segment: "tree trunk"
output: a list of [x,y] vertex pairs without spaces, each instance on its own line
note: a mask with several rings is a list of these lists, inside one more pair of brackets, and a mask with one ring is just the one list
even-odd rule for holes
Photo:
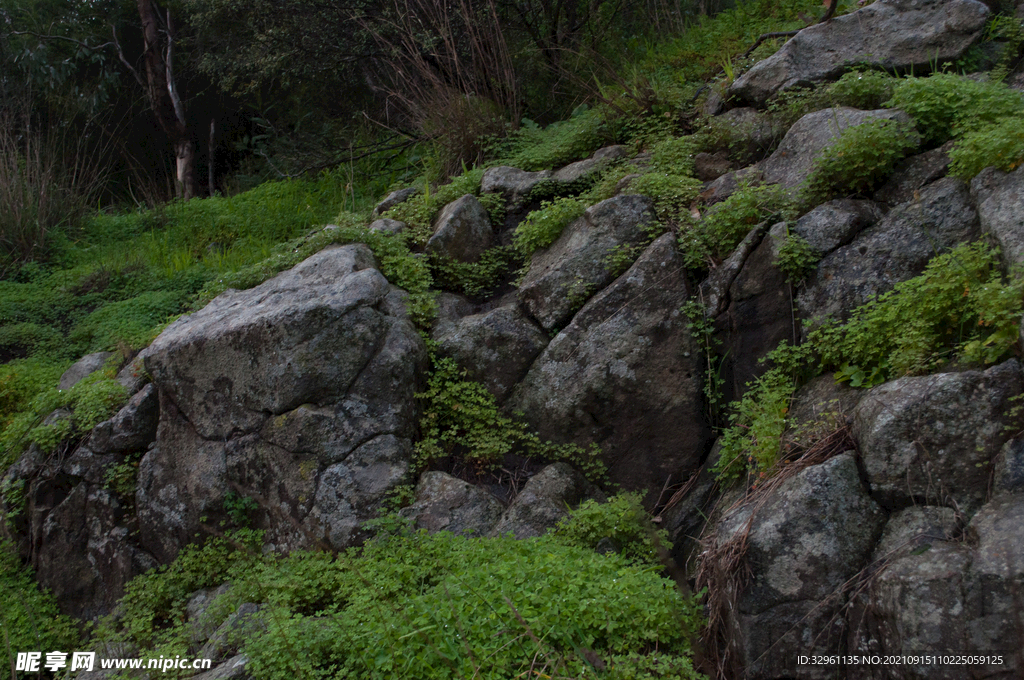
[[195,168],[195,145],[190,139],[175,141],[174,148],[176,159],[176,193],[179,198],[187,201],[196,196]]
[[179,97],[173,67],[174,25],[169,9],[162,29],[160,12],[155,0],[136,0],[142,27],[144,42],[145,87],[148,100],[160,127],[167,135],[174,150],[176,163],[176,195],[187,201],[196,196],[195,171],[195,144],[190,135],[186,120],[184,107]]
[[215,119],[211,118],[210,123],[210,129],[208,151],[208,195],[212,198],[215,194],[215,159],[214,155],[215,149]]

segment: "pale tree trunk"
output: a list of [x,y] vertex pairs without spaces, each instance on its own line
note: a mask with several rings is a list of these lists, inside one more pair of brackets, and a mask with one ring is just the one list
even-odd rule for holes
[[189,200],[196,196],[195,167],[195,144],[190,140],[186,139],[175,143],[174,148],[176,159],[176,166],[177,192],[180,199]]
[[168,136],[175,154],[176,180],[176,192],[179,198],[188,200],[196,196],[195,171],[195,144],[188,129],[184,107],[179,95],[173,68],[174,26],[170,10],[166,10],[166,19],[162,16],[155,0],[136,0],[143,31],[145,79],[139,78],[146,90],[147,97],[159,125]]

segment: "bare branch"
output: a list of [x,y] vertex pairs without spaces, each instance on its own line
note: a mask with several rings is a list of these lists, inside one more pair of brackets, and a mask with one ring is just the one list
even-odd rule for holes
[[182,127],[186,127],[186,122],[184,108],[177,90],[175,78],[173,70],[173,44],[174,42],[172,16],[168,8],[166,17],[167,33],[167,43],[165,65],[167,86],[168,92],[173,104],[175,114],[179,123]]
[[112,42],[108,42],[97,46],[93,46],[76,39],[64,36],[48,34],[41,34],[31,31],[11,31],[11,35],[30,35],[38,38],[42,40],[61,40],[73,43],[81,47],[90,51],[98,51],[116,43]]
[[113,38],[112,42],[115,46],[120,60],[128,69],[139,85],[145,87],[145,83],[138,72],[125,57],[121,46],[116,34],[116,27],[111,23],[111,27]]

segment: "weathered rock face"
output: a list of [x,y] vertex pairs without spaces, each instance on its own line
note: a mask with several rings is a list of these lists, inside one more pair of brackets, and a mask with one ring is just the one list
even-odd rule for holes
[[405,231],[407,225],[403,222],[388,218],[383,218],[373,221],[367,228],[373,232],[379,232],[394,235]]
[[[7,470],[0,487],[17,492],[12,496],[2,495],[0,533],[13,541],[22,557],[32,565],[41,584],[55,593],[62,612],[88,619],[108,612],[122,595],[125,584],[133,577],[156,565],[156,561],[139,546],[136,535],[138,530],[130,504],[108,489],[111,466],[124,462],[125,453],[144,450],[156,433],[155,393],[143,390],[111,420],[101,423],[85,441],[73,449],[47,454],[34,444]],[[44,418],[45,425],[72,418],[71,410],[61,409]],[[104,444],[102,453],[91,450],[89,444],[93,438]]]
[[1024,491],[1024,439],[1017,437],[1007,442],[996,459],[993,486],[994,493],[1011,493]]
[[548,335],[535,323],[524,316],[515,303],[486,312],[467,316],[450,323],[438,324],[432,334],[433,339],[438,342],[440,354],[454,358],[461,368],[466,369],[470,378],[479,381],[502,403],[549,341]]
[[795,222],[792,232],[805,239],[814,250],[823,255],[849,243],[859,233],[872,226],[883,217],[884,211],[874,202],[865,200],[845,199],[839,199],[820,204]]
[[514,499],[490,534],[498,536],[510,534],[519,539],[529,538],[541,535],[553,527],[574,508],[588,498],[598,495],[597,491],[581,474],[566,463],[554,463],[546,467],[532,477]]
[[551,177],[551,171],[528,172],[509,166],[499,166],[490,168],[485,171],[481,181],[481,193],[501,193],[509,203],[515,204],[525,199],[533,188],[542,181]]
[[408,200],[419,193],[419,189],[410,187],[398,190],[392,192],[375,206],[373,213],[374,216],[378,216],[397,205]]
[[39,581],[51,590],[65,611],[86,619],[110,612],[124,591],[124,586],[135,576],[155,566],[156,561],[135,545],[130,535],[135,526],[126,508],[111,492],[83,480],[54,508],[46,514],[36,537],[36,549],[32,557]]
[[959,58],[980,36],[989,13],[988,7],[975,0],[879,0],[856,12],[804,29],[772,56],[760,62],[736,80],[729,90],[730,95],[755,104],[761,104],[781,90],[834,79],[855,65],[867,65],[888,70],[927,70],[933,63]]
[[560,237],[549,247],[534,253],[527,273],[519,289],[519,299],[524,309],[549,332],[565,325],[583,302],[614,280],[613,264],[609,259],[617,248],[633,246],[642,242],[645,236],[645,229],[654,219],[651,200],[634,194],[611,198],[588,208],[582,217],[566,227]]
[[850,243],[833,251],[822,260],[797,299],[801,317],[806,320],[829,317],[845,320],[853,309],[867,301],[869,297],[887,292],[897,283],[907,280],[921,273],[929,260],[937,254],[974,239],[979,235],[977,213],[972,205],[966,184],[952,178],[943,178],[920,191],[920,200],[895,208],[878,223],[861,233]]
[[745,563],[750,568],[750,579],[729,611],[732,648],[749,678],[831,678],[834,669],[796,664],[799,654],[837,654],[843,645],[845,622],[839,614],[846,599],[844,585],[865,565],[885,521],[885,514],[862,486],[853,454],[846,453],[799,472],[764,499],[763,505],[743,505],[725,516],[717,527],[718,542],[733,540],[748,531]]
[[708,278],[699,285],[699,297],[705,308],[707,317],[715,318],[725,310],[729,302],[729,290],[753,251],[759,246],[769,226],[766,222],[754,227],[726,259],[720,265],[710,272]]
[[890,120],[912,127],[912,121],[906,113],[893,109],[866,111],[845,107],[838,107],[810,113],[804,116],[791,127],[773,154],[759,165],[764,181],[771,184],[778,184],[789,189],[796,189],[807,179],[817,159],[823,151],[837,142],[842,132],[848,128],[875,121]]
[[458,535],[465,534],[476,536],[486,535],[497,525],[505,509],[501,502],[487,491],[440,471],[429,471],[422,474],[416,488],[414,503],[402,511],[403,515],[415,521],[416,527],[431,532],[448,531]]
[[428,253],[464,262],[476,262],[482,253],[493,245],[494,234],[487,211],[473,195],[467,194],[444,207],[434,222],[433,234],[425,246]]
[[773,118],[750,107],[738,107],[725,112],[711,120],[710,124],[721,140],[720,145],[740,162],[745,163],[761,160],[774,144],[781,139],[785,131]]
[[986,677],[1010,679],[1020,677],[1020,657],[1010,641],[1020,639],[1008,631],[1018,631],[1021,618],[1020,590],[1024,577],[1024,539],[1020,530],[1024,519],[1024,495],[1014,494],[994,499],[977,513],[968,528],[969,535],[977,536],[977,546],[965,578],[968,648],[976,653],[1004,654],[1004,665],[987,667]]
[[551,179],[562,184],[567,185],[577,182],[605,166],[612,161],[628,156],[628,148],[622,145],[613,145],[598,150],[589,158],[572,163],[556,171],[551,175]]
[[[970,562],[970,551],[962,544],[931,539],[919,554],[908,554],[893,560],[869,582],[868,591],[859,601],[860,607],[855,608],[854,623],[857,632],[851,636],[850,654],[933,654],[935,650],[951,646],[961,649],[969,649],[963,618],[965,604],[963,595],[965,571]],[[936,664],[908,664],[900,667],[882,670],[882,677],[955,680],[964,677],[963,670]]]
[[88,445],[96,453],[124,452],[143,449],[155,439],[159,415],[159,400],[156,388],[152,384],[148,384],[130,398],[127,404],[111,419],[100,423],[93,429]]
[[292,269],[249,291],[228,291],[196,313],[173,324],[152,344],[145,363],[160,393],[160,421],[156,445],[141,461],[136,502],[144,544],[162,560],[169,560],[200,528],[200,518],[224,518],[223,499],[228,490],[256,499],[260,506],[258,526],[268,530],[268,540],[281,549],[321,543],[338,549],[358,539],[358,525],[370,516],[384,494],[403,479],[407,468],[417,413],[413,397],[425,364],[425,347],[406,317],[402,295],[375,268],[374,257],[364,245],[327,248]]
[[716,327],[720,330],[723,344],[720,352],[730,359],[722,366],[726,400],[738,398],[745,390],[745,385],[768,369],[759,360],[785,339],[792,340],[795,331],[790,287],[784,274],[774,266],[778,253],[778,249],[785,240],[785,223],[774,226],[747,259],[729,289],[729,304],[724,314],[716,320]]
[[1024,383],[1018,363],[1012,360],[983,371],[969,371],[899,379],[872,389],[860,402],[854,414],[853,434],[859,445],[866,475],[874,497],[889,508],[900,508],[916,503],[943,505],[952,504],[967,512],[977,509],[986,499],[994,459],[1009,436],[1004,427],[1013,424],[1008,413],[1012,398],[1021,393]]
[[[1024,517],[1024,496],[1008,493],[995,498],[975,514],[962,539],[957,514],[951,509],[917,505],[893,515],[876,550],[870,578],[857,598],[851,613],[850,654],[934,654],[936,650],[952,646],[976,655],[1001,655],[1004,663],[974,666],[970,677],[1008,679],[1018,677],[1018,655],[1011,646],[1020,614],[1019,585],[1024,576],[1024,551],[1019,530]],[[938,664],[885,668],[878,678],[957,679],[967,677],[961,669]]]
[[689,295],[683,264],[670,233],[655,240],[628,271],[588,303],[541,354],[505,405],[507,412],[523,411],[527,422],[545,438],[558,442],[597,443],[602,447],[612,480],[627,490],[660,490],[669,475],[678,482],[698,465],[708,443],[709,430],[702,413],[701,359],[679,308]]
[[949,142],[942,147],[909,157],[900,162],[884,185],[877,190],[873,196],[876,201],[894,206],[914,200],[915,193],[927,185],[945,176],[951,161],[948,154],[954,143]]
[[725,151],[721,151],[714,153],[700,152],[694,157],[695,176],[702,181],[711,181],[716,179],[733,169],[733,165]]
[[1024,191],[1024,168],[1020,168],[1010,173],[1005,173],[991,166],[978,174],[971,183],[971,193],[977,203],[981,227],[982,231],[992,236],[1000,246],[1002,259],[1008,267],[1024,263]]
[[111,352],[97,352],[83,357],[76,362],[63,373],[59,381],[58,389],[63,390],[68,390],[84,378],[101,369],[109,357],[113,356]]

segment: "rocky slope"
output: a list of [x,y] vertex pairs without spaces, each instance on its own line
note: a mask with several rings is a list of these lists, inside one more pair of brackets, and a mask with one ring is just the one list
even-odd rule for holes
[[[535,251],[514,291],[485,301],[444,293],[430,339],[491,392],[505,413],[521,415],[545,440],[599,446],[612,485],[641,492],[676,546],[674,557],[711,587],[712,636],[727,677],[759,679],[858,677],[1018,678],[1024,571],[1024,420],[1018,407],[1024,381],[1017,359],[897,379],[860,391],[821,377],[799,390],[789,410],[792,430],[833,416],[839,435],[762,486],[729,488],[713,482],[717,449],[704,388],[708,364],[699,338],[680,308],[697,295],[718,332],[726,396],[737,397],[766,367],[758,361],[783,340],[795,342],[825,316],[844,321],[863,303],[920,274],[935,255],[984,238],[1001,247],[1005,267],[1022,262],[1024,171],[985,170],[970,184],[948,176],[945,148],[919,149],[872,195],[825,201],[789,225],[760,224],[702,281],[693,281],[672,233],[648,238],[656,211],[651,199],[624,191],[589,208],[548,247]],[[268,550],[355,546],[391,491],[408,480],[428,359],[424,342],[407,316],[404,293],[385,279],[370,248],[356,244],[327,249],[254,289],[228,292],[168,328],[141,356],[147,379],[122,376],[135,395],[121,411],[60,460],[29,450],[6,475],[27,482],[27,507],[11,531],[21,551],[70,612],[87,618],[111,611],[127,580],[156,564],[168,562],[208,524],[224,517],[226,498],[256,499],[254,526],[267,531]],[[880,0],[859,12],[807,29],[733,83],[723,119],[751,150],[764,147],[761,106],[783,89],[837,79],[854,62],[906,70],[962,55],[981,34],[990,9],[976,0]],[[565,462],[539,468],[511,498],[437,470],[422,473],[405,515],[427,530],[534,536],[554,525],[568,507],[605,494]],[[503,197],[507,220],[494,225],[476,197],[465,195],[441,211],[425,251],[472,263],[494,244],[510,242],[532,188],[542,181],[571,183],[600,163],[626,153],[618,146],[556,172],[528,173],[507,166],[486,171],[480,190]],[[738,175],[795,190],[845,129],[884,120],[911,123],[903,111],[829,108],[802,116],[755,162],[706,183],[705,202],[721,201],[736,189]],[[1003,654],[1001,665],[876,667],[799,665],[800,654]],[[788,233],[800,235],[821,257],[809,275],[793,286],[776,263]],[[134,498],[118,497],[103,485],[104,470],[129,451],[143,451]],[[67,374],[69,383],[99,366],[88,356]],[[609,256],[633,247],[636,256],[623,272]],[[241,677],[245,665],[235,657],[218,677]],[[380,213],[413,195],[405,191],[380,204]],[[391,220],[371,227],[399,233],[405,225]]]

